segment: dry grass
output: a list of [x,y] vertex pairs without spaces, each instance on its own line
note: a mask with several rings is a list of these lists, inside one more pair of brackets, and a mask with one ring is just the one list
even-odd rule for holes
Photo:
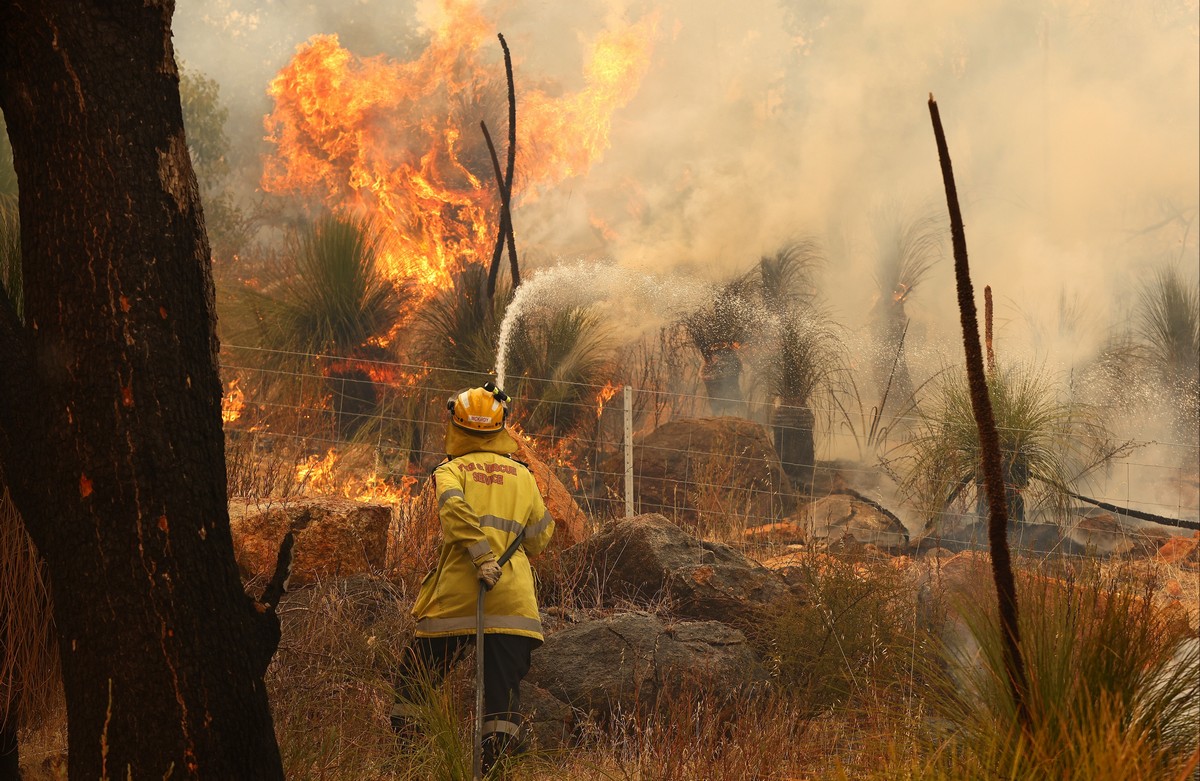
[[28,536],[6,489],[0,480],[0,650],[0,725],[13,717],[24,727],[36,725],[38,715],[53,710],[61,688],[57,649],[51,613],[51,600],[42,561]]
[[[966,743],[969,714],[951,714],[939,698],[938,680],[946,671],[933,638],[942,632],[948,600],[928,583],[933,564],[809,554],[799,558],[787,576],[799,596],[778,606],[752,634],[772,675],[771,684],[752,696],[733,701],[696,685],[661,699],[655,711],[597,723],[582,719],[574,748],[525,756],[503,777],[533,781],[609,781],[909,779],[925,781],[987,777],[1020,780],[1054,777],[1108,781],[1161,778],[1185,781],[1197,761],[1158,741],[1154,730],[1131,729],[1117,698],[1096,697],[1093,708],[1066,711],[1037,746],[1014,749],[1004,730],[993,730],[995,740]],[[385,572],[318,584],[288,595],[280,606],[284,638],[266,678],[287,778],[299,781],[418,781],[469,778],[472,666],[469,657],[441,687],[426,687],[424,730],[413,740],[399,740],[388,725],[401,652],[412,636],[410,604],[438,546],[431,495],[421,492],[397,505]],[[1069,606],[1078,626],[1099,626],[1090,636],[1122,636],[1126,646],[1163,649],[1149,640],[1179,636],[1178,622],[1169,630],[1156,622],[1166,614],[1196,621],[1190,603],[1182,608],[1159,584],[1195,582],[1194,574],[1143,567],[1121,573],[1124,592],[1139,585],[1141,601],[1089,600],[1079,573]],[[540,560],[539,598],[552,613],[592,613],[600,608],[596,573],[569,567],[560,557]],[[42,727],[22,733],[26,778],[64,779],[65,715],[60,705],[42,705]],[[1014,758],[1043,751],[1046,745],[1070,747],[1073,776],[1046,775],[1046,765]],[[1062,623],[1042,620],[1042,640],[1055,637]],[[1002,696],[1003,687],[976,689],[980,702]],[[1040,655],[1046,665],[1056,658],[1054,642],[1046,641]],[[1028,609],[1027,622],[1060,601]],[[1064,688],[1074,667],[1057,667]],[[1037,627],[1025,630],[1031,644],[1040,642]],[[1044,572],[1023,587],[1048,581]],[[721,531],[736,534],[737,523]]]

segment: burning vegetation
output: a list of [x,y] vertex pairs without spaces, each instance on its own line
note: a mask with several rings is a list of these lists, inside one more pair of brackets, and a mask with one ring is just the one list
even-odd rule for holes
[[[381,269],[394,281],[412,282],[424,297],[451,286],[454,272],[464,264],[487,262],[501,203],[492,182],[492,166],[478,122],[485,120],[491,128],[505,127],[503,70],[497,70],[492,25],[472,3],[451,3],[421,56],[406,62],[356,56],[341,46],[336,36],[317,36],[303,45],[268,87],[276,105],[264,123],[274,150],[264,166],[262,185],[267,192],[296,195],[333,210],[353,210],[380,217],[387,226],[390,244]],[[604,31],[586,47],[582,89],[555,97],[535,89],[522,89],[518,96],[522,111],[517,145],[525,151],[512,190],[516,204],[536,199],[540,190],[583,175],[608,148],[612,115],[633,98],[649,65],[658,18],[653,14],[636,22]]]
[[[1013,778],[1061,777],[1075,765],[1104,778],[1187,778],[1196,771],[1195,712],[1179,704],[1194,694],[1196,604],[1194,581],[1200,513],[1200,284],[1178,257],[1149,264],[1120,311],[1092,302],[1104,343],[1063,363],[1026,350],[1017,332],[1016,281],[1003,274],[986,306],[987,395],[994,410],[1004,503],[1016,556],[1016,592],[1030,600],[1019,619],[1030,674],[1024,685],[1043,721],[1017,723],[1005,681],[1006,633],[984,583],[989,512],[980,437],[956,339],[940,329],[950,242],[944,219],[924,208],[899,209],[817,231],[799,222],[711,252],[720,270],[687,253],[649,270],[626,226],[660,226],[664,209],[697,210],[692,169],[678,181],[620,180],[625,226],[573,194],[613,151],[613,130],[659,65],[655,54],[682,32],[665,10],[609,18],[602,32],[579,36],[577,72],[553,78],[532,70],[537,58],[514,44],[515,100],[520,107],[508,224],[523,236],[521,278],[488,279],[501,221],[509,102],[495,21],[480,3],[446,0],[418,52],[364,55],[330,32],[302,42],[265,88],[273,104],[263,122],[270,151],[252,173],[263,194],[215,245],[229,495],[264,511],[280,510],[298,534],[313,522],[306,503],[332,499],[386,506],[387,538],[371,572],[345,572],[286,597],[282,652],[268,677],[291,778],[431,778],[463,772],[462,680],[427,694],[428,739],[403,744],[387,731],[385,714],[402,647],[412,634],[405,610],[436,546],[436,507],[426,477],[442,459],[447,396],[501,375],[514,400],[510,425],[541,486],[572,519],[575,539],[610,532],[627,513],[661,513],[702,562],[611,597],[608,571],[555,550],[538,574],[557,631],[639,610],[663,618],[663,642],[708,616],[679,612],[707,588],[769,575],[774,602],[749,606],[730,646],[749,650],[760,698],[715,697],[712,684],[689,680],[627,710],[587,719],[544,692],[554,725],[569,724],[571,751],[536,753],[519,767],[522,778],[960,778],[1015,768]],[[604,255],[571,267],[533,239],[555,229],[520,221],[547,200],[581,210]],[[15,196],[0,175],[0,283],[20,302]],[[1195,258],[1194,211],[1174,222],[1184,259]],[[184,111],[220,112],[201,77]],[[965,625],[982,653],[969,664],[951,643]],[[1103,762],[1138,768],[1132,775],[1104,775]],[[772,116],[773,91],[755,111]],[[482,122],[502,147],[489,151]],[[1054,649],[1063,637],[1072,666]],[[746,568],[725,581],[731,560]],[[843,239],[850,224],[867,238]]]

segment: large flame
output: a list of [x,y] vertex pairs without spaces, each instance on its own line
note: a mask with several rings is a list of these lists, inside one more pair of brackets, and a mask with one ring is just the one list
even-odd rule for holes
[[[276,107],[264,122],[275,151],[264,164],[263,190],[317,196],[327,207],[362,209],[381,218],[395,236],[386,271],[396,279],[413,279],[426,294],[449,285],[456,264],[490,260],[498,220],[499,195],[479,124],[485,113],[503,165],[507,138],[504,70],[493,28],[472,0],[443,0],[443,19],[423,53],[413,61],[399,62],[382,57],[359,58],[342,47],[335,35],[317,35],[303,45],[269,85]],[[584,88],[556,98],[535,90],[518,90],[518,159],[513,198],[529,201],[541,189],[586,172],[608,147],[613,113],[633,98],[648,66],[657,19],[657,15],[599,35],[585,57]],[[522,80],[519,51],[516,64],[518,89]]]

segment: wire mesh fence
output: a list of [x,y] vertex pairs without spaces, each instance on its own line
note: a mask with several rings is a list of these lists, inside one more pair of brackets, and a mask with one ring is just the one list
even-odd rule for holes
[[[518,377],[508,381],[514,400],[511,424],[557,476],[587,515],[597,520],[631,513],[658,512],[702,533],[736,537],[748,530],[789,520],[813,532],[815,500],[842,496],[842,508],[829,508],[824,521],[836,521],[834,532],[847,531],[846,519],[830,517],[838,512],[863,513],[894,522],[915,539],[926,529],[969,528],[986,515],[986,505],[968,492],[931,513],[927,503],[896,488],[910,432],[921,421],[914,415],[897,415],[882,426],[877,412],[829,394],[799,406],[758,399],[710,399],[701,391],[686,393],[617,385],[579,385],[549,378]],[[231,495],[278,496],[336,491],[353,498],[395,498],[413,495],[443,457],[447,399],[462,388],[482,384],[490,375],[462,370],[224,346],[221,358],[226,391],[224,405]],[[1020,535],[1061,537],[1064,525],[1073,536],[1070,548],[1085,549],[1106,535],[1124,536],[1128,545],[1150,545],[1161,539],[1163,527],[1096,504],[1193,522],[1200,516],[1197,444],[1128,439],[1105,464],[1072,487],[1093,503],[1075,497],[1053,507],[1029,506]],[[966,532],[956,540],[961,546],[984,541]]]

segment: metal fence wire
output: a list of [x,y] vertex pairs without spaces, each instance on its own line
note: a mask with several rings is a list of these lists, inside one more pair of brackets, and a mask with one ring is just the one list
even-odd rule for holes
[[[682,393],[615,385],[578,385],[547,378],[519,377],[508,381],[514,398],[511,422],[541,460],[551,467],[587,515],[597,519],[655,511],[701,531],[744,530],[788,520],[804,523],[810,501],[838,492],[880,505],[917,536],[928,512],[896,490],[883,455],[903,450],[905,419],[891,421],[891,439],[863,453],[869,420],[830,398],[815,398],[807,408],[793,408],[765,401],[711,400],[701,393]],[[454,369],[281,352],[228,345],[222,347],[223,405],[232,495],[287,495],[335,490],[355,498],[413,495],[442,458],[447,399],[462,388],[483,384],[491,375]],[[1076,486],[1077,491],[1102,502],[1193,522],[1200,516],[1199,451],[1196,444],[1134,440],[1105,466]],[[1099,511],[1077,504],[1030,516],[1028,525],[1059,525],[1098,515]],[[940,513],[938,525],[977,521],[981,508],[959,504]],[[1119,524],[1126,534],[1157,539],[1162,527],[1136,521]]]

